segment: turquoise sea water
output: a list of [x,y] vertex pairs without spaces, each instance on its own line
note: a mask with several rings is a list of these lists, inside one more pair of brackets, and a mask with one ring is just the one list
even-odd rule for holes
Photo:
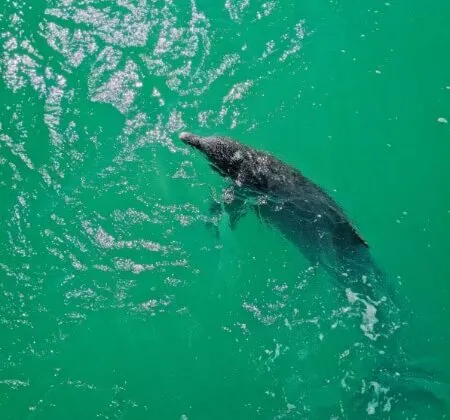
[[[18,419],[438,419],[450,417],[450,286],[450,178],[447,171],[450,154],[450,38],[450,2],[389,1],[205,0],[44,0],[33,2],[2,0],[0,10],[0,419]],[[211,189],[218,191],[227,185],[200,156],[177,140],[181,130],[231,136],[250,146],[272,152],[324,187],[341,204],[371,246],[372,254],[397,296],[397,312],[384,303],[355,298],[321,268],[312,269],[303,255],[276,230],[250,213],[231,231],[225,216],[218,221],[219,235],[207,227]],[[377,321],[385,309],[390,328]]]

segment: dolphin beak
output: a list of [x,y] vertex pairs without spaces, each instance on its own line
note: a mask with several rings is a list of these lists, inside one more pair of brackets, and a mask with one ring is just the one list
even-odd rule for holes
[[201,137],[188,132],[182,132],[179,136],[180,139],[185,143],[194,147],[197,147],[197,149],[200,145],[200,141]]

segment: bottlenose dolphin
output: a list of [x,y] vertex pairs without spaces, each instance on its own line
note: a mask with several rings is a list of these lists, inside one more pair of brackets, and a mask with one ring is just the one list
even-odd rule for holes
[[226,190],[222,201],[230,217],[230,223],[233,228],[241,216],[251,207],[263,221],[275,227],[289,240],[296,245],[313,266],[320,265],[335,277],[343,281],[348,285],[359,284],[359,290],[373,297],[373,293],[368,291],[375,286],[373,279],[379,277],[379,271],[371,259],[368,245],[337,203],[320,187],[303,175],[300,171],[265,152],[253,149],[227,137],[215,136],[204,137],[183,131],[179,136],[183,142],[202,152],[208,160],[212,168],[222,176],[231,180],[234,185]]
[[[204,137],[183,131],[179,136],[183,142],[201,151],[215,171],[232,181],[234,187],[225,189],[221,203],[213,202],[212,210],[217,211],[216,204],[221,204],[229,214],[232,228],[250,207],[265,222],[275,227],[288,239],[293,242],[311,263],[317,266],[322,265],[329,273],[349,290],[365,295],[363,299],[356,299],[364,303],[370,302],[377,305],[383,301],[389,315],[381,314],[381,324],[390,328],[387,334],[380,334],[387,339],[400,325],[396,292],[372,259],[368,245],[337,203],[320,187],[306,177],[298,170],[265,152],[253,149],[227,137],[215,136]],[[447,385],[425,372],[413,368],[395,339],[391,344],[392,350],[387,352],[386,341],[381,341],[383,352],[377,351],[377,355],[386,355],[387,360],[382,359],[379,368],[374,370],[381,383],[388,382],[394,391],[404,399],[409,390],[413,396],[427,398],[437,410],[446,407]],[[373,340],[379,338],[379,334],[373,334],[373,325],[366,325],[370,329],[364,333]],[[387,397],[390,405],[393,397]]]

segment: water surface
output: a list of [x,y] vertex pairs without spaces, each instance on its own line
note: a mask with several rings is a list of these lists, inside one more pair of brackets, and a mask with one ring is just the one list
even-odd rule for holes
[[[0,9],[0,218],[0,418],[5,419],[198,419],[261,418],[362,419],[440,419],[449,414],[449,324],[450,180],[447,174],[450,151],[450,114],[449,3],[441,0],[433,5],[416,1],[346,3],[322,1],[190,0],[45,1],[31,2],[4,0]],[[341,204],[371,246],[373,256],[399,297],[395,334],[377,324],[376,304],[352,297],[321,268],[315,269],[280,233],[249,213],[232,232],[225,217],[219,221],[219,238],[207,226],[211,187],[218,191],[226,185],[198,155],[177,140],[181,130],[229,135],[251,146],[270,151],[321,185]]]

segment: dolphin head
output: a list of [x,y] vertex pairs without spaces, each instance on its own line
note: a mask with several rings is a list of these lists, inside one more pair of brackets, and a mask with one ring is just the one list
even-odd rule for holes
[[241,172],[242,166],[245,162],[244,158],[247,148],[235,141],[225,137],[216,136],[204,137],[183,131],[180,135],[180,139],[185,143],[197,149],[203,153],[210,163],[212,168],[221,174],[221,175],[230,177],[234,180],[237,180]]

